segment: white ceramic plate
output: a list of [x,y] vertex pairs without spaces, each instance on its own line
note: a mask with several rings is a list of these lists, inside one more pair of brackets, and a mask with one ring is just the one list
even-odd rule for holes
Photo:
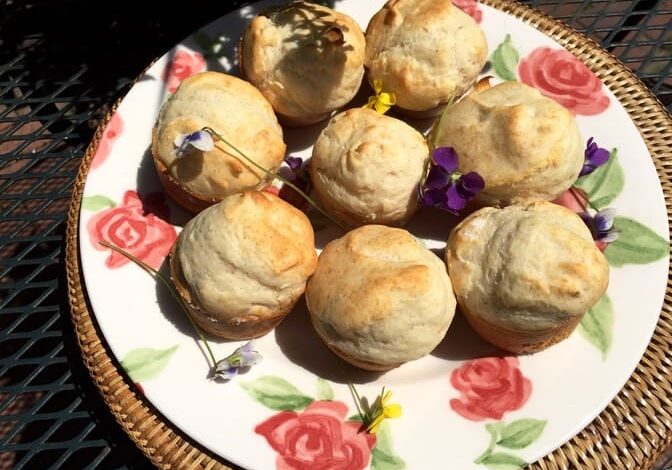
[[[237,73],[234,50],[244,27],[265,2],[232,13],[203,28],[158,60],[128,93],[107,128],[88,175],[80,221],[80,249],[86,287],[95,316],[112,351],[152,404],[169,420],[196,441],[231,462],[251,469],[322,468],[436,468],[438,462],[450,463],[450,468],[515,468],[553,451],[591,421],[611,400],[627,380],[648,343],[660,312],[667,275],[667,219],[661,187],[647,150],[632,121],[610,91],[554,41],[520,21],[492,8],[461,0],[461,6],[480,22],[490,44],[492,74],[528,82],[575,112],[583,135],[618,153],[605,168],[578,183],[594,205],[616,207],[621,237],[605,249],[612,268],[608,293],[569,339],[540,353],[509,359],[477,338],[458,317],[442,343],[431,355],[379,376],[345,366],[327,351],[313,332],[301,305],[278,328],[255,343],[264,361],[227,384],[208,380],[205,358],[187,321],[168,293],[140,269],[94,244],[102,237],[156,266],[161,265],[180,227],[189,217],[163,195],[149,152],[151,130],[161,105],[183,77],[207,69]],[[383,386],[393,391],[393,401],[403,406],[403,417],[388,422],[374,439],[355,432],[356,425],[347,421],[356,411],[346,384],[354,381],[361,394],[373,399]],[[423,210],[408,227],[431,248],[442,250],[454,218],[432,210]],[[313,140],[324,124],[285,131],[289,154],[308,158]],[[342,0],[334,6],[355,18],[363,28],[383,1]],[[215,354],[221,359],[242,343],[214,343]],[[339,234],[335,228],[317,230],[318,247]]]

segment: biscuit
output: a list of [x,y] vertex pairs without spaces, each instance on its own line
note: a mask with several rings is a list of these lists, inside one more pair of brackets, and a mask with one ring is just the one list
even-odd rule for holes
[[487,59],[488,49],[484,33],[471,17],[453,5],[450,0],[390,0],[371,19],[366,30],[366,64],[368,81],[381,80],[384,89],[395,92],[397,107],[419,117],[438,113],[445,104],[454,100],[467,91],[476,80]]
[[600,299],[607,289],[609,274],[608,262],[595,244],[590,231],[578,215],[563,207],[547,202],[537,202],[524,205],[513,205],[500,209],[488,207],[471,214],[454,229],[447,242],[446,261],[460,309],[474,329],[487,341],[503,349],[516,353],[527,353],[539,351],[566,338],[578,325],[586,312]]
[[271,103],[284,124],[300,126],[315,123],[328,117],[332,112],[348,103],[356,94],[360,87],[364,72],[365,39],[359,25],[349,16],[321,5],[302,1],[295,1],[286,5],[270,8],[255,17],[245,31],[241,41],[240,58],[242,75],[257,87]]
[[306,290],[306,300],[312,323],[318,335],[333,352],[355,366],[371,370],[387,370],[429,354],[442,340],[454,316],[456,302],[444,264],[406,230],[379,225],[367,225],[356,229],[327,245],[320,255],[317,269],[309,281]]
[[228,339],[249,339],[266,334],[289,313],[304,291],[307,279],[315,270],[317,263],[313,229],[305,214],[269,192],[246,192],[230,196],[201,212],[186,225],[173,248],[170,259],[171,274],[175,285],[190,311],[191,315],[200,328],[215,336]]
[[553,199],[571,186],[578,176],[584,161],[584,144],[576,120],[570,112],[553,100],[543,96],[535,89],[519,82],[505,82],[481,92],[473,93],[447,110],[433,131],[436,147],[453,147],[458,154],[460,171],[464,173],[475,171],[485,180],[485,188],[476,196],[476,202],[482,205],[504,205]]
[[191,148],[181,157],[177,156],[175,141],[180,135],[189,134],[207,126],[213,128],[254,161],[270,171],[276,171],[282,162],[286,151],[282,130],[270,105],[260,92],[247,82],[226,74],[215,72],[201,72],[185,79],[171,97],[164,103],[152,133],[152,155],[161,180],[167,192],[181,205],[191,212],[197,212],[221,200],[228,195],[238,193],[246,189],[260,189],[268,185],[265,174],[245,161],[225,143],[216,141],[214,149],[204,152]]
[[322,132],[315,143],[309,167],[314,189],[324,207],[338,218],[352,225],[372,223],[388,225],[400,225],[407,221],[418,209],[418,186],[429,157],[429,149],[422,135],[404,122],[369,109],[355,108],[336,115]]

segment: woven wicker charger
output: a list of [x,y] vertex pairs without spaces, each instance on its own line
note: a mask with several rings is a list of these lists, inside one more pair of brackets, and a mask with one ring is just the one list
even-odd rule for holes
[[[661,452],[672,442],[672,286],[669,274],[666,293],[660,317],[651,341],[635,371],[618,395],[594,421],[568,442],[529,467],[543,469],[603,469],[650,468]],[[128,378],[120,372],[119,364],[112,356],[94,320],[86,300],[80,268],[78,249],[79,214],[83,191],[91,160],[105,128],[117,106],[118,101],[99,126],[86,152],[75,183],[68,218],[66,237],[66,263],[69,299],[72,317],[85,364],[115,418],[145,455],[159,468],[189,468],[228,469],[231,465],[201,447],[160,415],[135,389]],[[662,105],[631,71],[593,41],[546,15],[510,0],[481,0],[486,4],[520,19],[553,38],[585,63],[617,97],[638,128],[651,154],[662,185],[669,221],[672,210],[672,118]]]

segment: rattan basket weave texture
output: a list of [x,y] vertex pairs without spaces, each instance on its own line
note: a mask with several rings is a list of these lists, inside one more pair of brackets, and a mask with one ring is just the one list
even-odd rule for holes
[[[567,443],[529,467],[537,469],[649,469],[657,457],[672,441],[672,288],[669,275],[662,312],[652,339],[636,370],[617,396],[595,420]],[[78,244],[79,213],[84,185],[91,160],[104,129],[118,104],[117,102],[106,118],[101,122],[85,155],[75,184],[68,217],[66,263],[69,296],[72,318],[85,364],[115,418],[142,451],[159,468],[185,468],[226,469],[232,466],[195,443],[159,414],[134,388],[110,353],[94,320],[85,295],[79,261]],[[672,213],[672,119],[664,107],[637,77],[614,57],[588,38],[542,13],[510,0],[482,0],[483,3],[515,16],[551,37],[588,65],[617,97],[637,126],[651,154],[663,188],[669,221]]]

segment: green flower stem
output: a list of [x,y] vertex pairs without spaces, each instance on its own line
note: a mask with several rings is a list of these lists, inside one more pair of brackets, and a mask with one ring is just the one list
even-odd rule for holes
[[495,447],[497,443],[498,437],[498,433],[492,433],[491,436],[490,442],[488,448],[478,457],[474,460],[474,463],[479,464],[480,464],[491,454]]
[[102,239],[99,244],[112,250],[122,255],[140,267],[148,273],[155,279],[159,280],[167,287],[171,294],[179,303],[192,326],[205,347],[212,362],[212,368],[214,368],[217,362],[213,352],[208,342],[200,328],[196,324],[190,314],[187,306],[184,301],[170,281],[162,274],[133,255],[118,247]]
[[[576,193],[577,189],[573,185],[569,190],[570,193],[577,202],[581,205],[583,201],[582,200]],[[587,195],[586,194],[586,199],[585,201],[588,207],[590,208],[597,213],[600,210],[594,206],[593,205],[589,199]]]
[[202,130],[211,134],[231,148],[241,157],[258,169],[264,172],[268,176],[279,180],[290,187],[298,193],[312,206],[344,231],[349,231],[348,227],[325,211],[314,202],[312,198],[294,184],[278,174],[267,169],[262,166],[246,155],[240,150],[226,139],[220,133],[209,127],[204,127]]
[[347,384],[351,394],[355,403],[356,408],[359,415],[362,420],[363,425],[366,427],[370,424],[371,418],[368,413],[363,410],[362,411],[361,398],[355,386],[349,381]]

